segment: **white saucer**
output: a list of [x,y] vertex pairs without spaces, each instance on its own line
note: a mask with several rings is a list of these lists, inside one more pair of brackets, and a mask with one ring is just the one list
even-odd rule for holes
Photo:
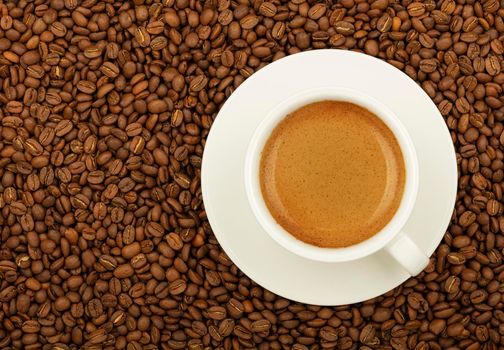
[[344,263],[326,263],[307,260],[289,252],[272,240],[257,221],[249,205],[244,187],[244,161],[249,142],[255,129],[271,109],[287,98],[306,89],[328,86],[346,87],[358,90],[384,103],[399,117],[411,136],[417,152],[420,172],[419,191],[414,210],[404,230],[429,257],[442,239],[454,209],[457,185],[456,159],[450,135],[443,119],[435,105],[421,88],[401,71],[375,58],[354,52],[338,50],[316,50],[286,57],[265,67],[246,80],[230,97],[220,111],[208,137],[203,158],[202,175],[203,196],[207,215],[218,241],[235,264],[253,280],[274,293],[299,302],[322,305],[339,305],[363,301],[387,292],[405,281],[409,276],[397,262],[383,250],[362,259]]

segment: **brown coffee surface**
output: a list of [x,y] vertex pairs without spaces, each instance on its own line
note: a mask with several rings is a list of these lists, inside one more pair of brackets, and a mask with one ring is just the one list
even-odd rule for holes
[[405,168],[401,149],[391,130],[375,114],[356,104],[340,101],[321,101],[306,105],[288,115],[273,131],[266,143],[261,156],[260,171],[261,190],[267,206],[275,220],[292,235],[307,243],[322,247],[346,247],[366,240],[381,230],[392,218],[400,205],[405,183]]

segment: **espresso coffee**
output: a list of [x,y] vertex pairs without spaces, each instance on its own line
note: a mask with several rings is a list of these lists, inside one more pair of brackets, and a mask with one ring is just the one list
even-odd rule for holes
[[260,164],[260,185],[265,202],[274,219],[288,232],[298,239],[312,245],[333,248],[350,246],[368,239],[381,230],[393,217],[400,205],[405,185],[405,164],[399,144],[393,133],[381,119],[367,109],[353,103],[341,101],[321,101],[306,105],[289,114],[275,128],[263,148]]

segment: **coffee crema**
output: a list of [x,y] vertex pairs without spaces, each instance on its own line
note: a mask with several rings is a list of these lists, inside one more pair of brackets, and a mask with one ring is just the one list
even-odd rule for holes
[[260,184],[263,197],[272,216],[285,230],[298,239],[312,245],[331,248],[346,247],[365,241],[381,230],[392,219],[400,205],[404,190],[406,174],[403,156],[395,135],[381,119],[367,109],[353,103],[341,101],[321,101],[306,105],[289,114],[276,126],[263,148],[260,164]]

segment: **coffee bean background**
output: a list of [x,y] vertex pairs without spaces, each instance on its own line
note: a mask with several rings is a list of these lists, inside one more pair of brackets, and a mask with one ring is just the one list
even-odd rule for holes
[[[135,0],[131,1],[61,0],[8,0],[0,5],[0,349],[206,349],[312,350],[325,349],[495,350],[504,348],[504,278],[503,251],[504,107],[503,103],[504,1],[494,0],[391,0],[291,1],[233,0]],[[452,220],[443,240],[423,273],[384,295],[360,304],[335,307],[311,306],[292,302],[261,288],[239,271],[218,245],[206,217],[200,189],[201,161],[206,138],[221,104],[247,77],[274,60],[305,50],[322,48],[351,49],[378,57],[401,70],[418,82],[440,109],[456,148],[459,170],[458,197]]]

